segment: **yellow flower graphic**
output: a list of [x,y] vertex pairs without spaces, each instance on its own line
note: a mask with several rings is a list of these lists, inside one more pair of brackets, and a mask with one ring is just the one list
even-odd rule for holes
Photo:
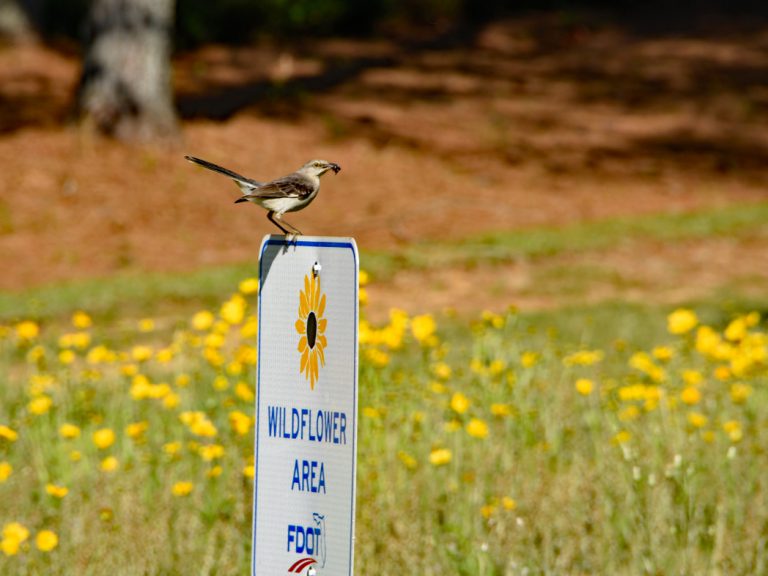
[[300,290],[298,317],[295,327],[299,335],[298,350],[301,355],[300,370],[310,382],[311,389],[313,389],[318,378],[319,370],[318,360],[320,365],[325,366],[324,350],[327,345],[327,339],[325,335],[327,320],[323,316],[326,305],[326,295],[321,293],[319,277],[306,275],[304,281],[304,290]]

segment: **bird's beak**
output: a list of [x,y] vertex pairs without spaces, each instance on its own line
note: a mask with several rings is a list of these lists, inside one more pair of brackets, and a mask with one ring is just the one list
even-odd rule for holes
[[341,168],[338,164],[332,163],[328,163],[328,167],[336,174],[341,170]]

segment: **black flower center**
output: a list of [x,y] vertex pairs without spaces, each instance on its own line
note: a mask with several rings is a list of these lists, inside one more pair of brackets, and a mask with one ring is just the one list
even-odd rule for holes
[[307,336],[308,344],[310,348],[314,348],[316,340],[317,332],[317,320],[316,316],[314,312],[310,312],[307,319],[307,327],[306,332]]

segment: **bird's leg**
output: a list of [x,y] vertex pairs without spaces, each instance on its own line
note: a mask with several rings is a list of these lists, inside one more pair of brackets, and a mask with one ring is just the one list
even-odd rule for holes
[[289,235],[289,231],[281,225],[280,220],[279,222],[279,217],[275,216],[275,212],[273,211],[269,211],[267,215],[269,220],[277,226],[284,234]]
[[270,217],[270,220],[283,230],[287,235],[290,235],[288,231],[283,226],[283,225],[289,228],[291,233],[295,236],[299,236],[303,235],[301,231],[286,221],[282,219],[281,215],[274,212],[269,212],[275,217]]

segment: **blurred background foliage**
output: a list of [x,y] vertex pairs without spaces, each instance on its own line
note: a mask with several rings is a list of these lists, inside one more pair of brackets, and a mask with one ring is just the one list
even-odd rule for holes
[[[512,3],[507,0],[370,0],[363,2],[352,0],[220,0],[214,3],[207,0],[178,0],[176,7],[176,21],[175,40],[178,49],[189,49],[211,42],[241,44],[262,37],[293,42],[298,39],[293,35],[325,36],[329,35],[360,36],[417,26],[447,25],[473,21],[506,11]],[[90,4],[89,0],[30,0],[22,3],[44,37],[79,40]]]
[[[533,10],[561,10],[564,16],[585,9],[623,13],[637,10],[643,17],[637,23],[670,26],[687,25],[698,14],[728,13],[732,18],[740,15],[746,19],[768,12],[765,2],[754,0],[679,0],[671,3],[658,0],[639,4],[626,0],[543,0],[365,0],[240,0],[177,0],[175,43],[177,49],[191,49],[207,43],[241,44],[266,37],[279,42],[294,43],[307,36],[365,36],[376,34],[412,32],[414,28],[431,29],[470,24],[498,16]],[[82,28],[90,4],[90,0],[27,0],[21,2],[38,29],[46,38],[63,38],[78,41],[82,36]]]

